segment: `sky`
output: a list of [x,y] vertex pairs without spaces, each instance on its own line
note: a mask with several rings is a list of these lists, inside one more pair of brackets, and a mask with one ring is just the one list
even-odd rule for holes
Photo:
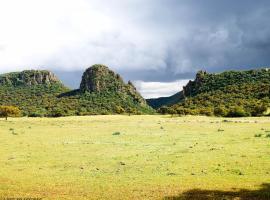
[[19,71],[26,69],[47,69],[53,71],[64,83],[72,88],[78,88],[83,71],[94,64],[105,64],[118,73],[126,80],[132,80],[145,98],[168,96],[180,91],[189,79],[193,79],[198,70],[205,70],[211,72],[220,72],[226,70],[240,70],[270,66],[270,0],[264,0],[164,0],[23,0],[0,0],[0,73]]

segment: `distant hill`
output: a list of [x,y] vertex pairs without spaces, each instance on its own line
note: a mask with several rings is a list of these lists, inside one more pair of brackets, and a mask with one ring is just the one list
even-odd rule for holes
[[195,80],[188,83],[183,89],[181,97],[178,98],[178,102],[173,105],[166,103],[172,101],[173,96],[165,101],[161,98],[155,101],[155,105],[153,105],[153,100],[147,102],[152,106],[158,105],[157,107],[161,113],[195,114],[229,116],[258,116],[263,114],[270,104],[270,70],[266,68],[262,69],[245,71],[228,71],[217,74],[213,74],[201,71],[197,73]]
[[184,97],[183,95],[183,91],[182,91],[180,92],[179,92],[173,95],[168,97],[164,97],[156,98],[146,99],[147,102],[152,108],[157,109],[163,106],[171,106],[175,104],[180,102]]
[[58,116],[81,115],[106,114],[121,113],[133,113],[137,114],[144,113],[154,113],[153,109],[148,106],[131,82],[125,83],[120,76],[112,71],[107,67],[103,65],[94,65],[86,70],[82,78],[80,88],[76,90],[71,90],[62,84],[60,80],[51,72],[44,70],[28,70],[20,72],[9,73],[0,75],[0,105],[12,105],[17,106],[22,110],[24,115],[29,116]]
[[0,76],[0,86],[11,86],[15,87],[26,86],[48,85],[58,84],[60,85],[62,84],[60,81],[52,72],[44,70],[24,70],[26,71],[9,73],[1,75]]

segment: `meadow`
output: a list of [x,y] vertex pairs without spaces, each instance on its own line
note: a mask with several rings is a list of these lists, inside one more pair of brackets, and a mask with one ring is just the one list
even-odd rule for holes
[[13,198],[72,199],[108,199],[112,200],[121,199],[158,199],[162,200],[201,199],[228,199],[241,200],[258,199],[263,200],[270,199],[270,118],[222,118],[191,116],[177,117],[153,115],[129,116],[114,115],[108,116],[69,117],[59,118],[10,118],[6,121],[0,118],[0,199]]

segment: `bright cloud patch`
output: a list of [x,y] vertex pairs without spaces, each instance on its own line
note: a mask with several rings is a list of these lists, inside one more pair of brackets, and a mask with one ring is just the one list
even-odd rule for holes
[[184,85],[185,86],[188,82],[190,80],[177,80],[179,81],[169,82],[153,82],[135,81],[134,83],[139,92],[141,93],[143,97],[147,99],[150,98],[165,97],[170,96],[182,90]]

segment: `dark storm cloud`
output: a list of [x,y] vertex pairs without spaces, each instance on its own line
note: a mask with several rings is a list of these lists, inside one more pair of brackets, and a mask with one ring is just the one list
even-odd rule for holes
[[178,19],[180,25],[184,24],[186,35],[183,37],[176,38],[173,42],[169,44],[168,56],[166,61],[168,72],[179,74],[203,68],[210,71],[221,71],[226,69],[256,67],[269,65],[270,60],[269,56],[270,27],[268,24],[270,17],[270,2],[268,1],[190,1],[179,2],[174,8],[174,12],[179,12],[178,6],[185,5],[185,14],[187,14],[185,20],[181,20],[182,14],[175,14],[174,23],[176,26]]

